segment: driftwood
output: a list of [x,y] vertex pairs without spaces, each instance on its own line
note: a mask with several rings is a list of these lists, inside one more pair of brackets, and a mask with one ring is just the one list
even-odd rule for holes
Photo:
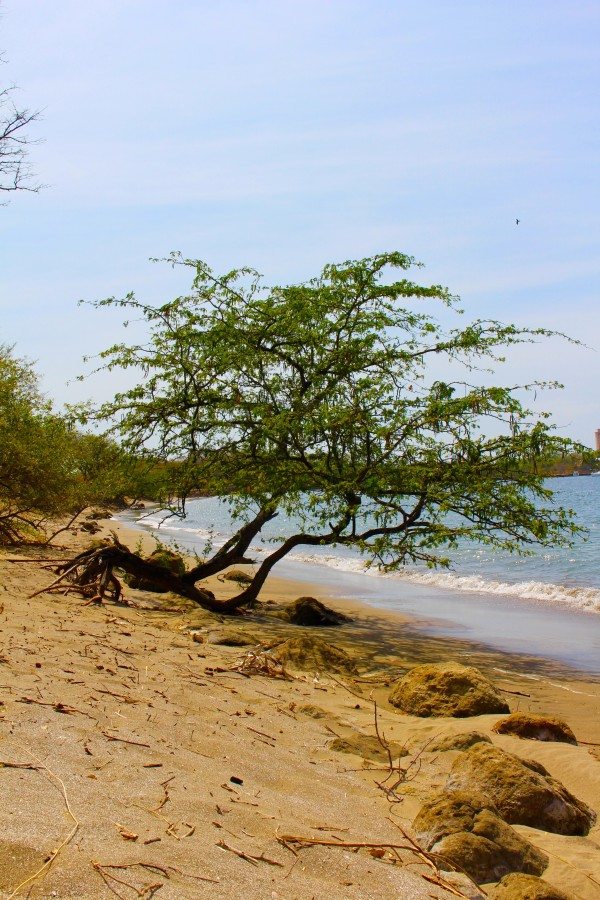
[[212,592],[200,589],[186,579],[156,564],[146,561],[130,551],[125,545],[121,544],[113,532],[113,542],[104,546],[89,549],[62,563],[56,568],[57,578],[48,585],[31,595],[32,598],[38,594],[59,589],[68,583],[93,602],[101,602],[106,598],[118,603],[123,595],[121,582],[115,571],[150,580],[163,587],[165,591],[172,591],[193,600],[203,607],[213,609],[223,609],[224,604],[217,602]]
[[234,597],[219,601],[211,591],[197,586],[197,582],[235,563],[244,564],[250,562],[243,554],[252,538],[257,533],[259,523],[256,519],[250,526],[246,526],[210,559],[181,574],[172,571],[150,560],[141,558],[120,542],[116,533],[112,531],[112,542],[102,546],[88,549],[58,566],[56,570],[57,578],[49,585],[36,593],[59,590],[66,580],[92,602],[101,602],[106,597],[117,603],[123,595],[119,574],[123,573],[139,580],[152,582],[165,592],[171,592],[191,600],[206,609],[216,612],[234,614],[244,606],[254,605],[257,591],[250,585]]

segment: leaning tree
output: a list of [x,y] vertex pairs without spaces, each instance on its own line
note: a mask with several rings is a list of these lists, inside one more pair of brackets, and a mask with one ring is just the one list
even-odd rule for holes
[[[147,578],[212,610],[231,611],[253,604],[274,565],[297,547],[346,545],[357,548],[368,562],[392,570],[411,562],[445,566],[458,540],[467,539],[523,554],[534,544],[568,543],[577,530],[570,513],[554,505],[537,467],[540,460],[561,451],[569,443],[554,435],[547,416],[534,415],[524,404],[525,391],[534,385],[489,386],[489,373],[510,346],[548,336],[551,332],[480,320],[452,329],[445,328],[425,308],[435,301],[457,313],[456,298],[440,285],[421,286],[403,275],[416,264],[412,258],[397,252],[327,266],[314,280],[294,285],[267,287],[255,270],[243,268],[218,276],[205,263],[172,254],[170,263],[193,270],[192,291],[158,307],[143,303],[133,295],[101,301],[96,305],[120,307],[145,321],[146,343],[114,345],[102,354],[105,368],[135,370],[136,384],[96,411],[131,452],[166,459],[173,513],[183,514],[186,499],[198,488],[227,500],[240,527],[230,540],[181,575],[164,570],[117,544],[80,559],[79,575],[104,572],[104,583],[117,570]],[[247,563],[250,547],[281,510],[293,518],[297,531],[274,541],[256,568],[252,582],[231,599],[220,600],[202,586],[202,580],[234,564]]]

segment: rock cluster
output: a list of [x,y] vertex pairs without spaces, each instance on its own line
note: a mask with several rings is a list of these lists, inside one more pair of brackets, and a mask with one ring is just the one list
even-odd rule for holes
[[492,745],[484,743],[478,743],[459,755],[453,765],[445,788],[450,791],[464,791],[481,793],[490,798],[506,822],[521,824],[564,835],[587,835],[596,817],[592,809],[575,797],[539,763],[523,760]]
[[442,867],[456,867],[465,871],[478,883],[496,881],[506,874],[515,871],[540,875],[548,865],[548,858],[503,821],[494,805],[487,797],[471,793],[455,792],[438,794],[422,807],[413,824],[417,838],[428,851],[435,855]]

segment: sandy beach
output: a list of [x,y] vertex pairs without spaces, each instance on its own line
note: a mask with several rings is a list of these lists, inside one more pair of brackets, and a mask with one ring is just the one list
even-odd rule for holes
[[[443,785],[457,752],[435,753],[426,749],[431,739],[476,729],[492,736],[494,745],[542,764],[574,794],[600,812],[600,683],[560,664],[521,655],[491,652],[483,646],[425,635],[414,620],[352,602],[330,601],[317,587],[271,578],[261,598],[264,605],[253,615],[228,621],[174,598],[142,595],[152,608],[88,604],[75,593],[35,593],[53,580],[53,572],[35,558],[65,559],[90,538],[80,534],[65,540],[63,550],[4,552],[0,555],[0,621],[3,627],[0,666],[0,764],[3,787],[0,817],[0,896],[104,898],[121,897],[376,898],[441,898],[465,894],[465,882],[437,872],[409,844],[410,825],[424,800]],[[451,660],[476,666],[490,678],[514,711],[541,713],[565,719],[578,737],[578,746],[491,733],[499,715],[427,719],[399,713],[387,702],[392,682],[415,664]],[[292,672],[289,680],[235,671],[249,648],[215,643],[227,628],[243,632],[254,645],[308,631],[346,650],[358,664],[358,676],[343,677],[323,672]],[[543,880],[582,900],[600,898],[600,827],[597,823],[586,837],[561,836],[518,824],[514,829],[550,856]],[[302,629],[271,615],[281,606],[307,593],[351,615],[354,622],[341,628]],[[379,785],[390,772],[375,735],[374,700],[385,739],[406,749],[401,766],[407,771],[394,800]],[[117,524],[120,539],[134,546],[141,535]],[[219,580],[215,592],[224,597],[237,586]],[[347,742],[355,752],[331,749]]]

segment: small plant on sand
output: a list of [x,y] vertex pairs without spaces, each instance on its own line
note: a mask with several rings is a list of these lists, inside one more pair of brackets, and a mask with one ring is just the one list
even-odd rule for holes
[[[567,451],[571,445],[554,434],[546,416],[532,413],[525,404],[526,393],[541,385],[490,385],[489,372],[511,347],[551,336],[550,331],[479,320],[447,329],[425,309],[432,304],[443,304],[446,318],[459,312],[455,299],[444,286],[415,284],[406,273],[416,264],[412,258],[396,252],[325,267],[321,274],[307,283],[268,287],[251,268],[215,275],[205,263],[172,255],[171,265],[188,267],[194,277],[190,292],[158,307],[143,303],[132,294],[99,302],[146,320],[147,343],[113,346],[102,354],[106,369],[134,370],[137,385],[96,410],[96,419],[109,422],[129,453],[163,458],[176,514],[184,513],[186,498],[198,490],[225,498],[240,526],[233,537],[184,574],[164,576],[165,590],[178,592],[213,610],[230,611],[253,604],[275,564],[297,548],[344,545],[357,548],[368,562],[392,571],[411,561],[445,567],[459,540],[474,540],[502,550],[525,552],[534,544],[568,543],[577,530],[568,512],[555,505],[538,469],[539,461]],[[198,585],[202,579],[233,565],[246,564],[249,547],[282,510],[298,525],[295,533],[282,535],[262,557],[251,582],[232,598],[220,600]],[[105,564],[139,575],[139,558],[117,546],[105,552]]]

